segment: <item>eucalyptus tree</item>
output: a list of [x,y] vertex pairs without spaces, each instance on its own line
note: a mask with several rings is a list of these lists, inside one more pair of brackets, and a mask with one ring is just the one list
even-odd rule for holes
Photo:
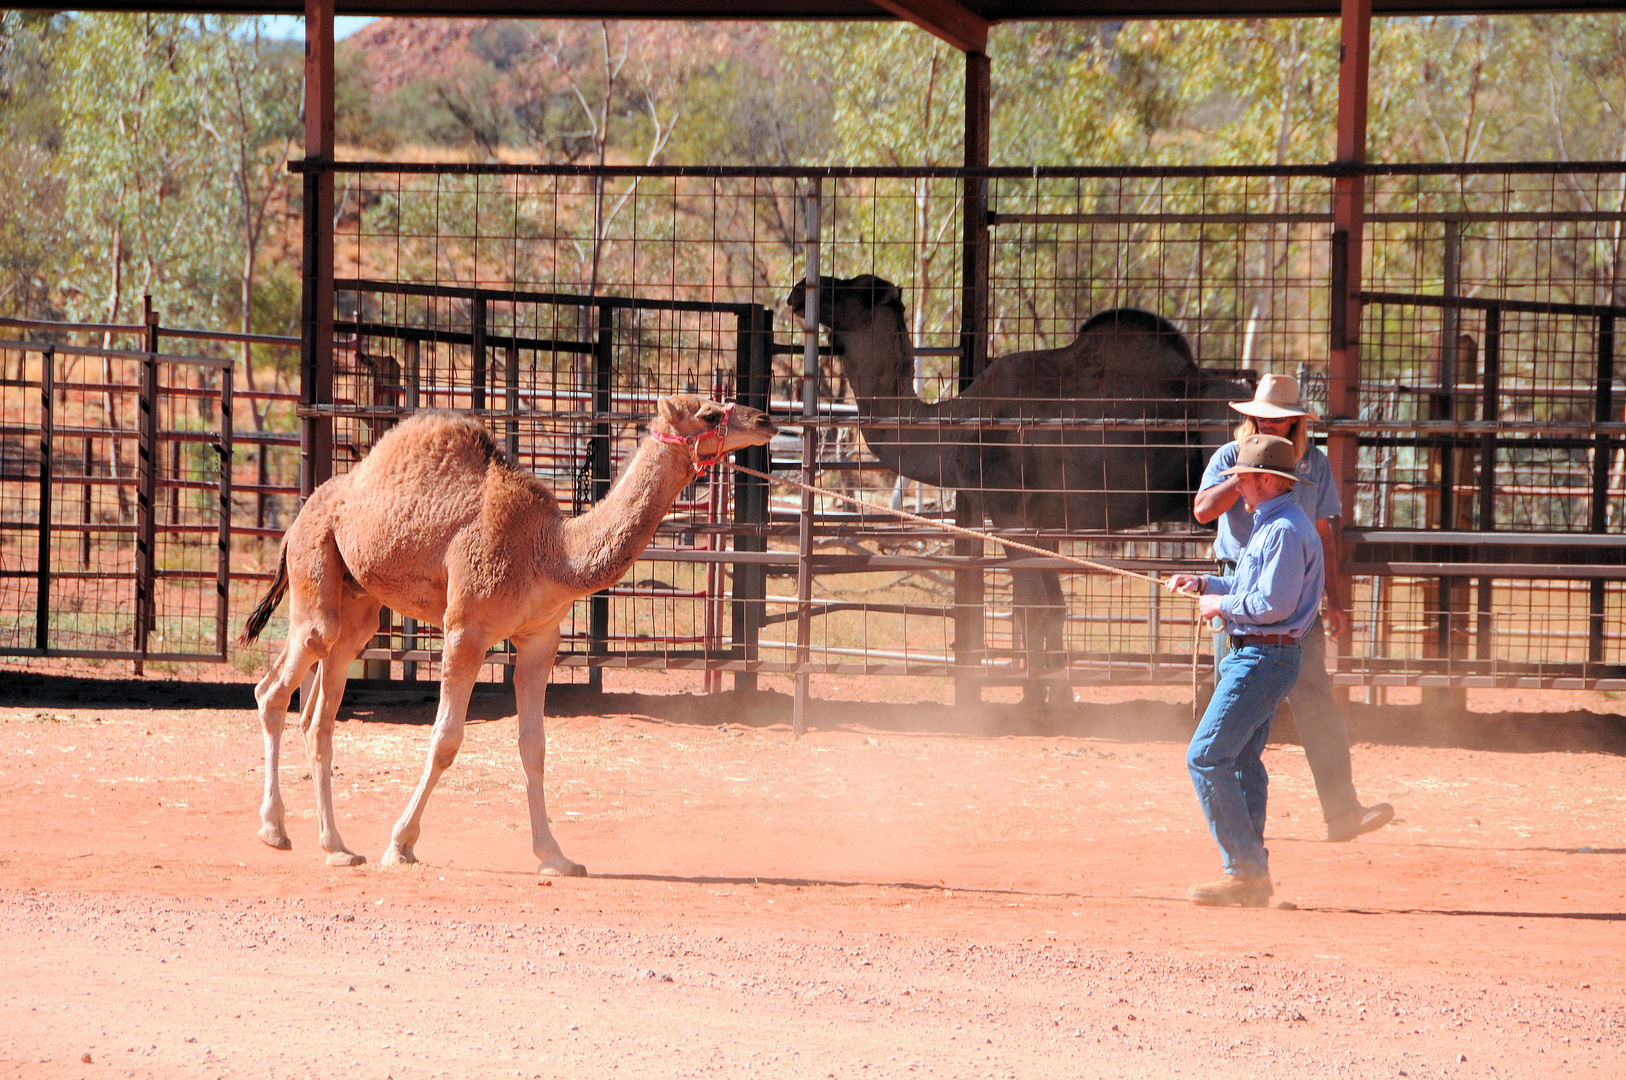
[[9,179],[0,188],[0,312],[21,317],[51,318],[61,315],[53,302],[53,287],[59,274],[60,253],[68,248],[61,215],[63,185],[51,166],[60,121],[53,93],[53,49],[67,19],[63,15],[11,10],[0,12],[0,174]]

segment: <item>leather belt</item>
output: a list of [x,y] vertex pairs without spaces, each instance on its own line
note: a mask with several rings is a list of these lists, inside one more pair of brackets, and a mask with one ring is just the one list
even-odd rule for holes
[[1233,649],[1240,648],[1244,646],[1295,646],[1299,644],[1299,639],[1287,634],[1258,634],[1254,635],[1231,635],[1230,641]]

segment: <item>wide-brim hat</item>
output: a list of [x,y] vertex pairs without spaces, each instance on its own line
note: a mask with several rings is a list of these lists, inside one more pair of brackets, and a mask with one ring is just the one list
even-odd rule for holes
[[1290,440],[1276,436],[1253,434],[1240,441],[1237,464],[1223,471],[1222,475],[1233,476],[1242,473],[1263,473],[1281,477],[1297,483],[1300,479],[1294,470],[1298,460],[1298,454],[1295,446]]
[[1318,417],[1303,406],[1300,397],[1299,387],[1296,377],[1273,373],[1262,375],[1254,397],[1251,401],[1229,403],[1232,409],[1252,417],[1268,419],[1293,418],[1303,416],[1315,421]]

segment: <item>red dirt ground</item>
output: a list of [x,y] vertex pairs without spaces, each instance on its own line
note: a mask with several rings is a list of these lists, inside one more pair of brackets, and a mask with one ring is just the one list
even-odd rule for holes
[[[417,867],[329,869],[321,863],[300,744],[289,735],[283,783],[296,850],[279,853],[256,842],[261,746],[247,687],[46,677],[0,672],[0,1075],[27,1077],[745,1076],[784,1077],[1622,1077],[1626,1062],[1626,718],[1595,712],[1478,714],[1459,724],[1412,709],[1351,709],[1357,782],[1365,799],[1394,802],[1398,821],[1349,845],[1327,844],[1302,751],[1287,741],[1271,744],[1270,844],[1279,905],[1268,910],[1199,910],[1182,899],[1186,886],[1218,872],[1181,760],[1190,706],[1168,701],[1109,701],[1026,724],[1005,708],[968,719],[940,706],[818,702],[805,738],[790,735],[785,698],[553,694],[548,791],[557,834],[592,877],[548,882],[533,876],[509,698],[479,696],[463,753],[430,803]],[[423,762],[432,704],[361,694],[336,734],[340,823],[349,843],[375,860]],[[1591,694],[1548,707],[1620,709]]]

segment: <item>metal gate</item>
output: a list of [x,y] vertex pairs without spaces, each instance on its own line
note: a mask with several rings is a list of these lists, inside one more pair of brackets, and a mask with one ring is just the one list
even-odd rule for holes
[[157,352],[157,321],[149,319],[148,349],[130,350],[13,340],[0,341],[0,591],[0,654],[146,661],[224,660],[226,655],[231,531],[232,369],[230,360]]

